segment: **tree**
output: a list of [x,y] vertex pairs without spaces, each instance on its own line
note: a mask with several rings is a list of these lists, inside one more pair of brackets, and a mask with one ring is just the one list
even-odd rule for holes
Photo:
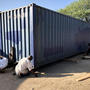
[[63,9],[59,9],[58,12],[68,15],[69,15],[78,19],[84,20],[88,22],[89,22],[90,12],[90,0],[76,0],[78,1],[74,1],[74,2],[67,6]]

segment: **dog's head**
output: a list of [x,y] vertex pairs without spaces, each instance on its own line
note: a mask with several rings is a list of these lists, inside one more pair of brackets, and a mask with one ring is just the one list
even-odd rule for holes
[[32,56],[29,56],[27,59],[31,61],[33,58]]

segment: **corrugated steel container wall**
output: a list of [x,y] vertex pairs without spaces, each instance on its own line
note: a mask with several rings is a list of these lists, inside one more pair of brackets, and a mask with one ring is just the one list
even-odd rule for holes
[[1,33],[0,38],[0,51],[2,51],[1,55],[5,56],[9,57],[8,56],[10,52],[10,47],[15,47],[16,51],[16,59],[18,60],[22,58],[22,57],[26,57],[26,56],[30,55],[30,6],[26,7],[20,8],[14,10],[6,11],[1,13],[1,17],[0,19],[2,20],[0,20],[2,23],[1,22],[0,35]]
[[41,7],[34,4],[31,5],[26,7],[20,8],[17,9],[4,12],[1,13],[0,20],[0,55],[6,56],[8,57],[9,52],[10,54],[10,47],[15,47],[16,51],[16,59],[18,60],[24,57],[31,55],[33,56],[33,60],[36,68],[37,67],[38,67],[64,58],[67,57],[83,52],[87,50],[87,44],[90,43],[90,38],[87,36],[90,36],[90,24],[84,22],[73,18],[47,9]]
[[35,59],[35,66],[38,67],[42,65],[44,65],[55,61],[61,59],[86,51],[88,47],[87,46],[90,41],[90,37],[87,36],[90,36],[90,24],[87,23],[73,18],[65,15],[61,14],[58,13],[44,8],[36,5],[34,5],[34,33],[34,37]]
[[2,52],[2,48],[1,41],[2,41],[1,36],[1,11],[0,14],[0,56]]

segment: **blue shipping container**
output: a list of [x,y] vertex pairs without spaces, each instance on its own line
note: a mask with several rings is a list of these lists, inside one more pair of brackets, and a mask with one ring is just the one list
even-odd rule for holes
[[10,47],[15,47],[16,51],[16,59],[19,60],[24,57],[31,55],[34,57],[33,60],[35,67],[38,67],[46,64],[51,63],[58,60],[63,59],[66,57],[68,57],[86,51],[88,47],[88,43],[90,43],[90,24],[85,22],[71,17],[66,15],[61,14],[56,12],[39,6],[34,4],[31,4],[31,5],[13,10],[2,12],[1,11],[0,18],[0,55],[8,56],[8,55],[10,52]]

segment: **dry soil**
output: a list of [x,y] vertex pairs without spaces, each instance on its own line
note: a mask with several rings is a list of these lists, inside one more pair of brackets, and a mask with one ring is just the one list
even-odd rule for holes
[[12,71],[8,70],[7,69],[6,73],[0,73],[0,90],[90,90],[90,80],[89,78],[83,81],[76,81],[78,78],[83,77],[87,75],[87,73],[90,73],[90,60],[85,60],[81,59],[82,56],[80,55],[78,56],[76,56],[72,58],[66,59],[64,61],[60,61],[46,66],[39,69],[38,71],[41,73],[38,78],[34,77],[33,75],[26,77],[20,79],[15,76],[12,75]]

